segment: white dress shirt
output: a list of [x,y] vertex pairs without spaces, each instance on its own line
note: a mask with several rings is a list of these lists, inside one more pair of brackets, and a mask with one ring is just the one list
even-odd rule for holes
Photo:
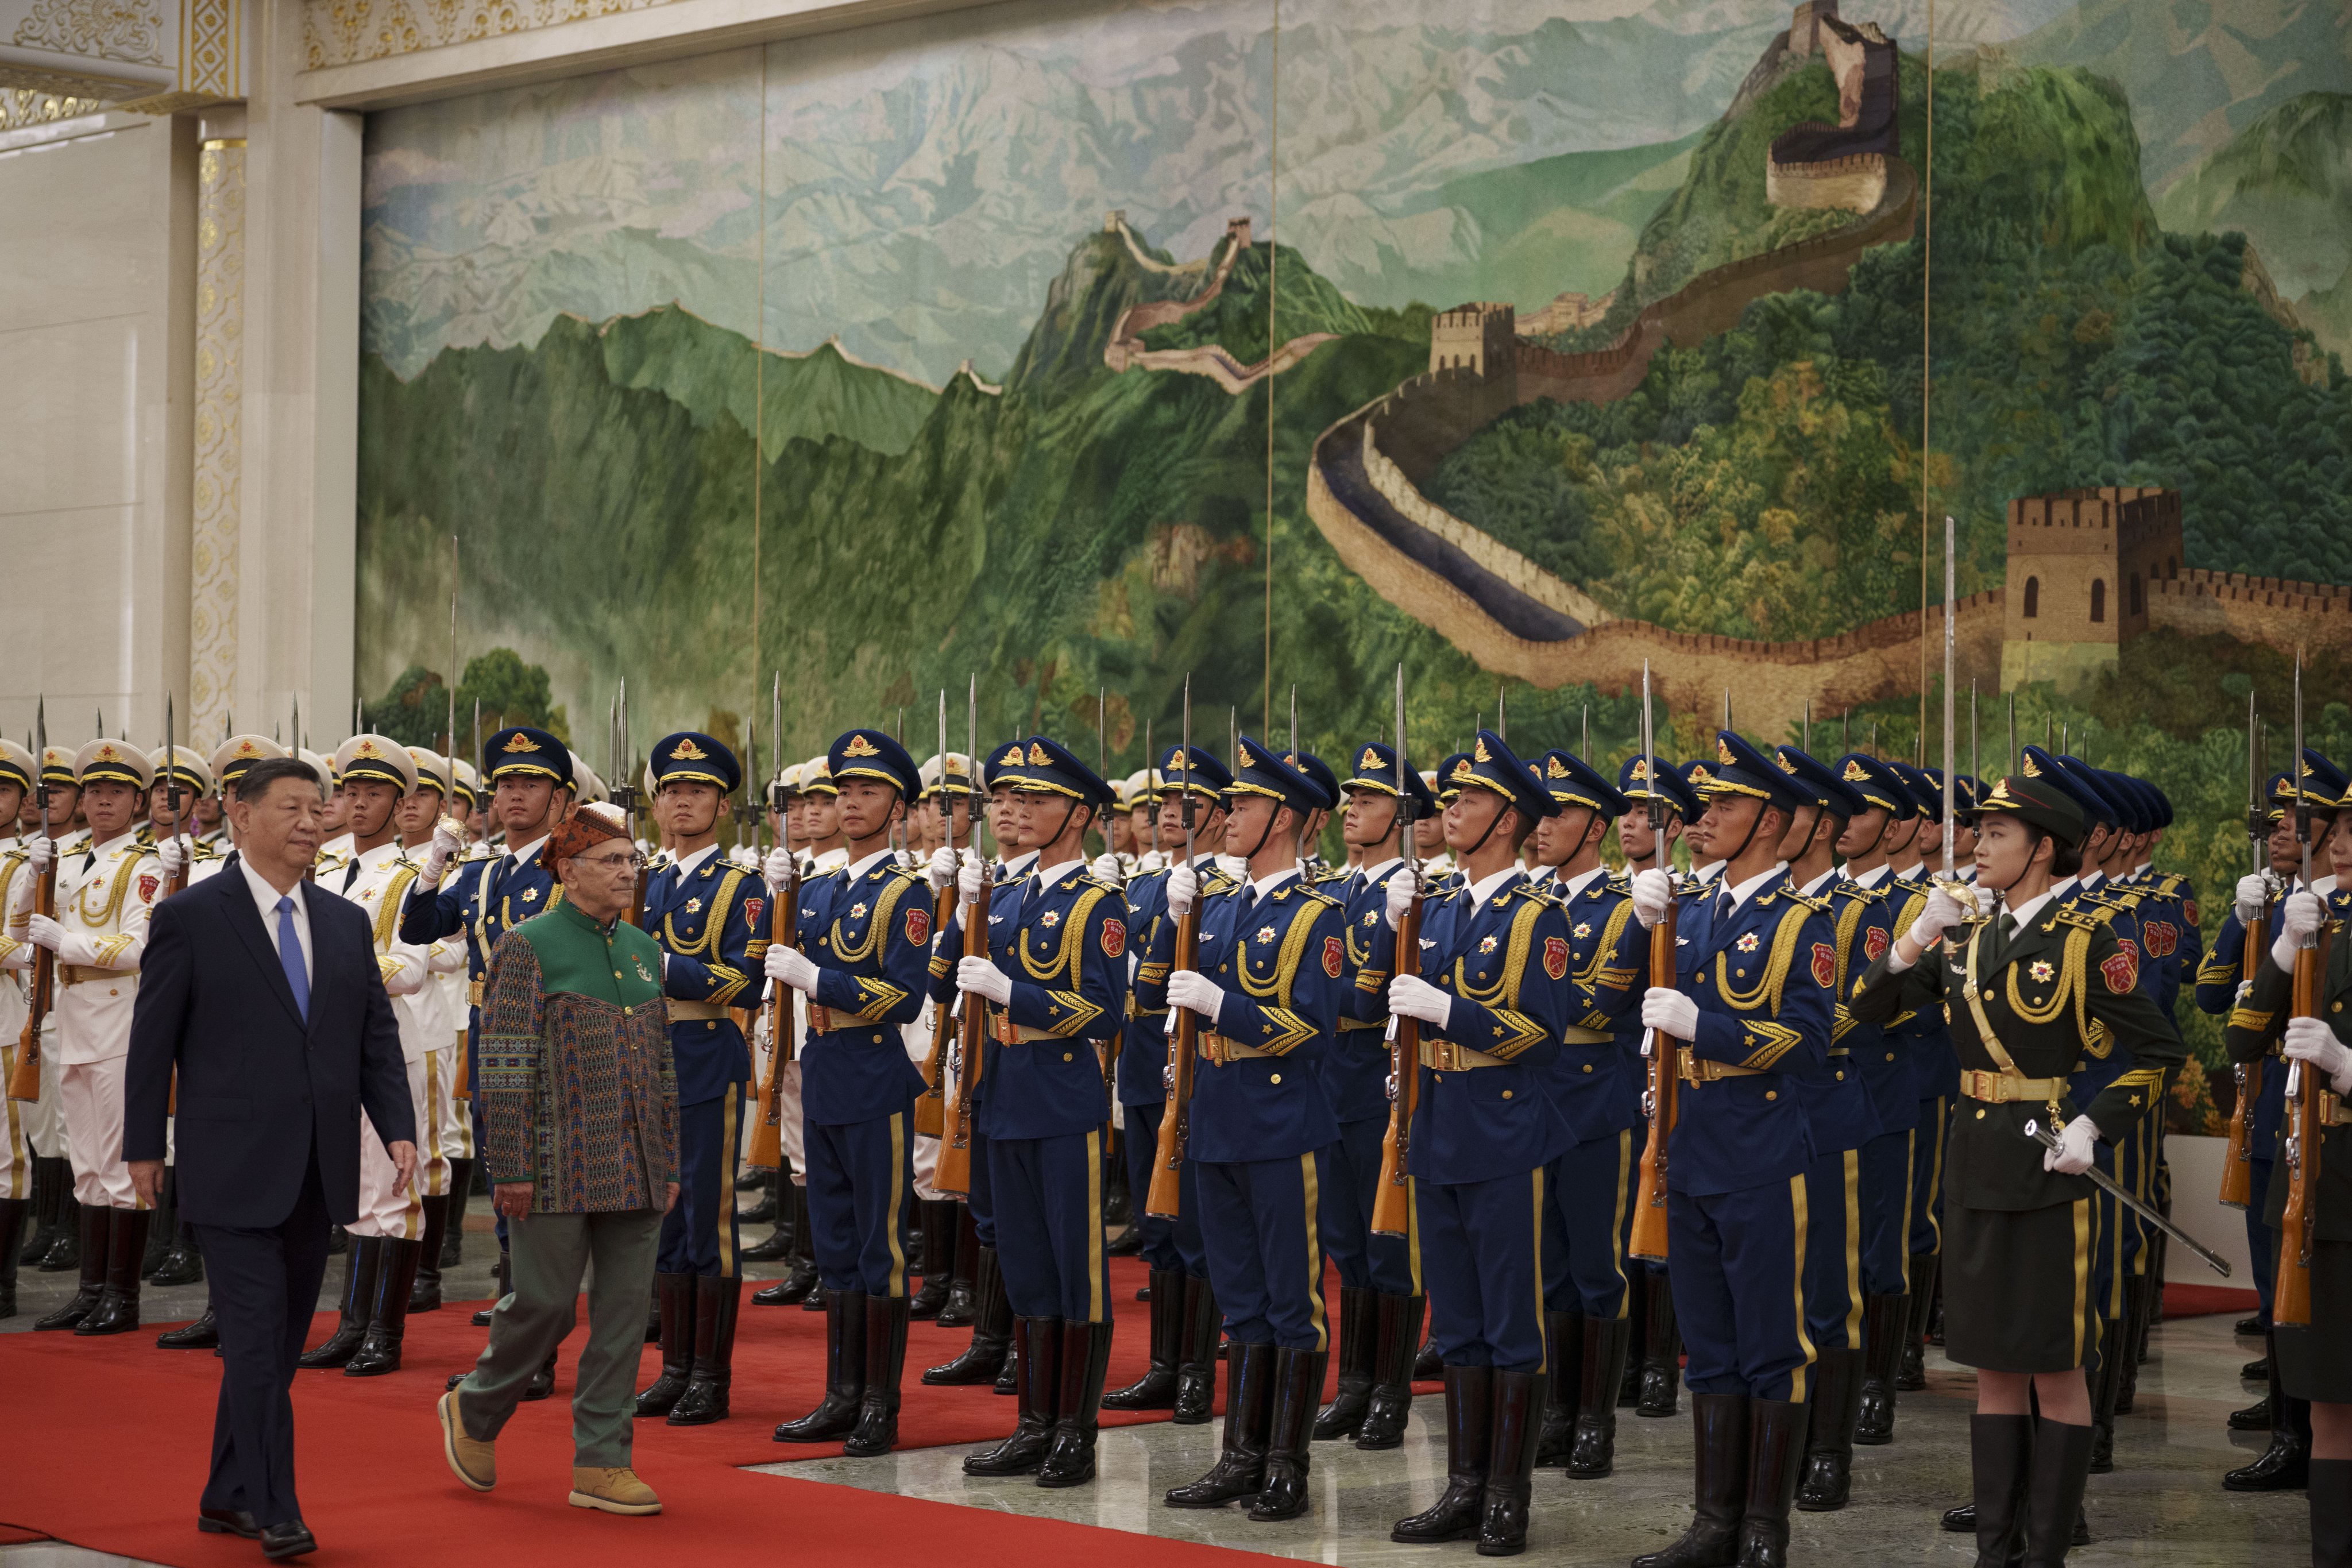
[[249,860],[240,855],[237,865],[256,902],[265,931],[275,946],[279,940],[279,917],[278,906],[281,897],[289,897],[293,900],[292,922],[300,950],[301,961],[306,979],[315,980],[310,927],[308,917],[305,883],[298,880],[285,896],[254,871]]

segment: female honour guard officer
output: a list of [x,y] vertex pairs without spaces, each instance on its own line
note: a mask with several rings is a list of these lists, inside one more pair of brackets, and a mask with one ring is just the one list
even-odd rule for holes
[[[1694,1568],[1738,1561],[1753,1568],[1777,1568],[1786,1561],[1790,1510],[1802,1461],[1814,1348],[1805,1331],[1802,1289],[1808,1225],[1805,1173],[1813,1156],[1801,1080],[1824,1064],[1832,1029],[1835,931],[1826,905],[1792,889],[1777,850],[1811,795],[1745,739],[1723,730],[1704,787],[1706,808],[1694,833],[1720,874],[1685,897],[1677,935],[1677,987],[1650,987],[1642,1006],[1654,1048],[1674,1047],[1683,1085],[1668,1161],[1671,1280],[1687,1356],[1696,1427],[1697,1520],[1674,1546],[1636,1560],[1638,1568]],[[1656,923],[1675,892],[1664,872],[1646,868],[1633,879],[1632,898],[1644,929]]]
[[[1035,870],[992,901],[988,955],[959,959],[953,982],[967,1005],[989,1008],[985,1059],[977,1085],[1001,1269],[1015,1316],[1017,1428],[1001,1446],[963,1461],[971,1475],[1036,1474],[1041,1487],[1075,1486],[1093,1478],[1097,1417],[1113,1331],[1103,1211],[1103,1140],[1109,1110],[1100,1060],[1090,1041],[1125,1014],[1128,909],[1117,887],[1091,874],[1084,857],[1084,834],[1111,804],[1109,786],[1058,743],[1036,735],[1002,753],[992,779],[1011,788],[1008,847],[1036,851]],[[976,901],[992,868],[973,859],[958,872],[963,902]],[[941,942],[944,952],[961,949],[961,915]]]
[[901,1237],[912,1190],[912,1103],[925,1083],[905,1051],[898,1027],[915,1020],[926,999],[932,908],[923,875],[900,866],[890,843],[893,827],[920,786],[917,767],[901,744],[879,729],[856,729],[837,738],[824,761],[850,861],[842,870],[812,879],[800,897],[797,946],[768,948],[763,963],[768,976],[809,997],[807,1034],[802,1051],[809,1215],[826,1295],[828,1390],[815,1411],[775,1428],[778,1442],[840,1441],[853,1458],[886,1454],[895,1442],[909,1306]]
[[1146,965],[1172,963],[1176,923],[1203,898],[1196,969],[1169,973],[1166,1000],[1202,1017],[1189,1147],[1211,1279],[1230,1328],[1227,1405],[1222,1458],[1204,1477],[1165,1496],[1170,1506],[1208,1508],[1250,1498],[1253,1520],[1292,1518],[1307,1510],[1309,1432],[1318,1404],[1328,1345],[1318,1213],[1322,1153],[1338,1132],[1319,1073],[1330,1047],[1346,957],[1339,901],[1307,885],[1299,871],[1299,837],[1307,816],[1334,804],[1314,781],[1250,738],[1240,738],[1228,802],[1225,847],[1245,863],[1245,881],[1210,880],[1188,865],[1172,870],[1165,889],[1169,915]]
[[[1970,1423],[1979,1562],[2011,1562],[2021,1531],[2025,1561],[2038,1567],[2063,1562],[2089,1472],[2092,1405],[2082,1369],[2101,1331],[2091,1272],[2095,1225],[2090,1170],[2095,1142],[2138,1124],[2151,1085],[2132,1073],[2107,1085],[2081,1114],[2071,1113],[2068,1076],[2080,1059],[2121,1047],[2155,1076],[2183,1059],[2183,1048],[2105,922],[2051,898],[2053,880],[2072,877],[2085,824],[2082,805],[2050,777],[2001,779],[1980,804],[1976,888],[2000,902],[1972,923],[1949,891],[1936,888],[1909,928],[1869,970],[1849,1004],[1858,1021],[1884,1026],[1905,1010],[1949,1007],[1963,1072],[1945,1171],[1944,1282],[1948,1356],[1979,1370],[1979,1411]],[[2042,1150],[2023,1131],[2029,1119],[2063,1127],[2062,1149]]]
[[[2308,1194],[2310,1324],[2276,1326],[2273,1331],[2277,1384],[2284,1399],[2306,1403],[2311,1430],[2307,1485],[2314,1564],[2352,1563],[2352,1352],[2344,1328],[2352,1319],[2352,1053],[2344,1043],[2352,1028],[2352,943],[2340,915],[2329,920],[2330,941],[2316,1016],[2285,1019],[2278,1075],[2283,1079],[2289,1063],[2302,1063],[2305,1092],[2317,1096],[2321,1131],[2316,1184]],[[2280,932],[2229,1029],[2227,1041],[2233,1059],[2258,1060],[2279,1032],[2275,1020],[2289,1011],[2294,949],[2318,931],[2324,913],[2318,896],[2300,890],[2284,900]],[[2269,1248],[2281,1273],[2300,1264],[2280,1254],[2279,1236],[2289,1184],[2283,1127],[2267,1206]]]

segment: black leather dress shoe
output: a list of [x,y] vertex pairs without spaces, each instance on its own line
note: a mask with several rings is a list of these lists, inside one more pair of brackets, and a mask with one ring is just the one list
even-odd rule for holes
[[250,1512],[247,1510],[199,1508],[198,1531],[207,1533],[229,1533],[247,1539],[258,1539],[262,1532]]
[[317,1542],[306,1525],[298,1519],[264,1527],[259,1537],[265,1557],[278,1560],[308,1554],[317,1550]]

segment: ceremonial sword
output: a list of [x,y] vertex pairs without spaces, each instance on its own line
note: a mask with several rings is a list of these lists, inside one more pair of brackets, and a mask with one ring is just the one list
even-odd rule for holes
[[[2149,1205],[2132,1194],[2095,1165],[2080,1173],[2087,1177],[2104,1192],[2168,1236],[2182,1244],[2225,1279],[2233,1275],[2230,1262],[2202,1244]],[[2062,1147],[2061,1138],[2034,1120],[2027,1120],[2023,1131],[2027,1136],[2053,1152]]]

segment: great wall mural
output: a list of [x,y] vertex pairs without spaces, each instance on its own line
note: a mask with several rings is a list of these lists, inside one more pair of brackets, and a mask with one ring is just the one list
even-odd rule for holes
[[[2150,0],[1946,0],[1929,81],[1924,6],[1912,0],[1465,0],[1433,22],[1408,0],[1020,0],[951,16],[385,112],[367,127],[358,651],[362,685],[388,692],[446,664],[449,534],[460,537],[461,644],[516,648],[568,713],[600,713],[622,678],[646,722],[770,732],[770,672],[784,671],[783,750],[806,755],[845,721],[900,712],[919,743],[940,691],[981,678],[984,730],[1092,731],[1101,691],[1114,769],[1172,732],[1187,673],[1209,730],[1279,719],[1296,685],[1303,742],[1336,754],[1386,723],[1385,670],[1407,666],[1416,748],[1450,747],[1507,695],[1513,729],[1624,754],[1646,658],[1673,742],[1692,746],[1729,700],[1743,727],[1777,736],[1813,721],[1937,762],[1919,729],[1922,641],[1941,646],[1943,605],[1922,607],[1921,510],[1959,524],[1958,659],[1989,752],[2017,721],[2156,777],[2200,821],[2231,818],[2247,693],[2275,714],[2297,649],[2324,693],[2352,685],[2352,210],[2298,174],[2352,157],[2352,75],[2322,7],[2300,7],[2252,33]],[[2167,849],[2209,880],[2234,864],[2227,833]],[[2352,710],[2317,703],[2313,733],[2352,753]]]

